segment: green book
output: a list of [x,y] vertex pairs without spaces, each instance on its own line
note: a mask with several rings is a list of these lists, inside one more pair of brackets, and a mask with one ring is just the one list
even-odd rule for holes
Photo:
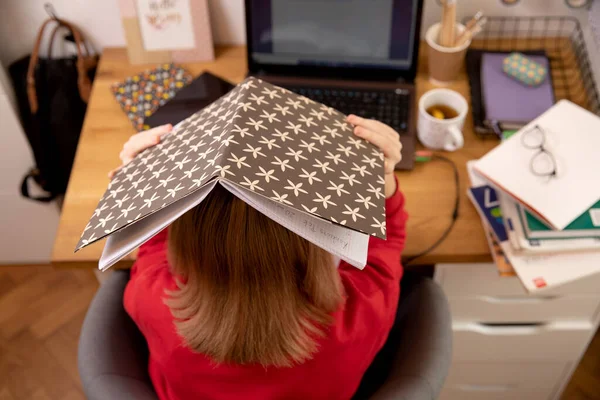
[[531,213],[519,205],[519,209],[523,222],[524,232],[528,239],[551,239],[574,238],[581,238],[600,237],[600,201],[599,201],[570,223],[564,230],[560,231],[554,230]]

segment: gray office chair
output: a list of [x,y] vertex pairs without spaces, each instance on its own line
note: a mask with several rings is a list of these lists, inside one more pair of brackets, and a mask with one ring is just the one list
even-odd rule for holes
[[[395,323],[387,342],[365,375],[354,399],[368,399],[385,400],[398,399],[415,400],[436,399],[447,375],[451,359],[451,320],[447,299],[439,286],[430,279],[407,279],[403,280],[401,299]],[[157,399],[147,372],[148,351],[145,340],[123,307],[123,293],[129,278],[128,271],[115,271],[99,289],[88,310],[81,332],[78,353],[78,367],[86,396],[92,400],[124,399],[153,400]]]

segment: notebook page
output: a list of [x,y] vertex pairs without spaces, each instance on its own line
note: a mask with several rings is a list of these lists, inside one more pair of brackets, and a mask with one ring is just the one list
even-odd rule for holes
[[218,181],[228,190],[254,208],[298,235],[340,258],[359,269],[363,269],[366,264],[369,235],[340,226],[297,210],[293,208],[252,192],[224,180]]
[[101,257],[99,263],[99,270],[105,271],[136,248],[140,246],[157,234],[186,212],[203,201],[206,196],[211,192],[217,182],[213,180],[191,194],[176,202],[109,236],[106,243]]

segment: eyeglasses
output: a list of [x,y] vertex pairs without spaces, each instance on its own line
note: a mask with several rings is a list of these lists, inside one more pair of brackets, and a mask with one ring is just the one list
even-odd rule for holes
[[535,126],[522,134],[521,140],[524,147],[536,151],[530,162],[530,169],[533,174],[537,176],[544,177],[553,178],[557,176],[557,164],[554,155],[545,147],[546,139],[546,133],[543,128],[536,124]]

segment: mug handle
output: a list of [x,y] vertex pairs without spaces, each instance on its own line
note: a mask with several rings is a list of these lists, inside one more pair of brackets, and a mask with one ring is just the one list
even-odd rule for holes
[[454,151],[463,147],[464,143],[463,133],[455,125],[448,127],[448,134],[446,142],[444,145],[444,150],[449,151]]

